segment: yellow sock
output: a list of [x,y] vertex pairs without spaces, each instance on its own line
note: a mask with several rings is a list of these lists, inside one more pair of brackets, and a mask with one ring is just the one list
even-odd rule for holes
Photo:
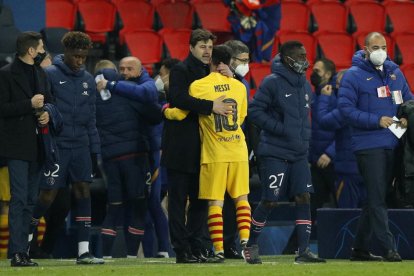
[[246,242],[248,241],[250,232],[251,216],[251,209],[249,203],[245,200],[241,200],[236,203],[236,217],[239,233],[240,241],[241,243]]
[[40,246],[43,240],[46,228],[46,222],[44,218],[45,217],[41,217],[39,221],[39,223],[37,227],[37,242],[39,246]]
[[2,214],[4,215],[0,215],[0,259],[5,259],[7,258],[7,254],[9,238],[8,218],[8,215],[6,214]]
[[212,240],[215,251],[216,254],[222,252],[224,252],[223,243],[223,227],[222,208],[219,206],[209,206],[208,213],[208,226],[211,240]]

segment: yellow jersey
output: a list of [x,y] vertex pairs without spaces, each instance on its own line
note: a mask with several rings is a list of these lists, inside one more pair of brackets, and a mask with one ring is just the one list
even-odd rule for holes
[[199,119],[201,143],[201,164],[220,162],[231,162],[248,161],[248,153],[244,134],[241,127],[247,114],[247,92],[243,83],[233,78],[227,77],[216,72],[212,72],[207,76],[201,79],[194,81],[190,86],[189,94],[194,97],[213,101],[224,94],[227,97],[222,101],[234,104],[235,114],[227,116],[220,115],[213,113],[209,115],[199,115]]

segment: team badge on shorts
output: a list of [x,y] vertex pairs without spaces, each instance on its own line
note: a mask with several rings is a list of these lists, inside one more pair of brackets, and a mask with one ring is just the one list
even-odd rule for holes
[[47,184],[51,186],[53,186],[55,184],[55,180],[54,177],[48,177],[47,180]]
[[274,190],[274,194],[277,198],[278,197],[280,192],[280,188],[275,188]]
[[308,102],[309,100],[309,95],[307,94],[305,94],[305,101]]
[[87,82],[83,82],[83,87],[84,89],[88,89],[88,83]]

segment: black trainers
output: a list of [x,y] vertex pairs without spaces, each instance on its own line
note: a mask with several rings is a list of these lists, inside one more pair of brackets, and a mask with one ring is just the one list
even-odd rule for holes
[[259,256],[259,248],[256,244],[249,247],[247,246],[244,247],[242,251],[242,255],[245,261],[250,264],[262,264],[262,262]]
[[391,262],[401,262],[402,260],[402,259],[398,252],[394,250],[389,250],[387,254],[384,258],[384,261]]
[[38,266],[38,264],[37,263],[32,261],[27,255],[26,253],[14,253],[11,259],[11,266],[14,267],[29,267]]
[[208,257],[207,256],[208,252],[207,250],[203,250],[199,249],[197,250],[193,250],[192,253],[195,258],[201,263],[203,263],[207,261]]
[[350,257],[350,261],[383,261],[383,259],[381,256],[377,256],[370,253],[369,251],[356,249],[352,249],[352,252]]
[[86,252],[77,258],[76,263],[77,264],[86,264],[84,265],[93,264],[104,264],[104,260],[99,258],[94,257],[91,253],[87,252]]
[[223,263],[225,259],[224,254],[223,252],[220,252],[216,254],[212,257],[209,257],[206,262],[207,263]]
[[231,247],[229,248],[224,250],[224,257],[227,259],[243,259],[243,258],[240,253],[235,249],[237,248]]
[[306,249],[306,250],[297,256],[295,258],[295,264],[310,263],[326,263],[326,260],[318,257],[313,253],[311,252],[309,248]]

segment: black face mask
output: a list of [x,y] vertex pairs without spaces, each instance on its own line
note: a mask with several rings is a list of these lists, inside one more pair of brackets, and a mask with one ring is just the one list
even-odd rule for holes
[[46,51],[42,53],[38,53],[36,57],[34,59],[34,64],[36,65],[40,65],[41,63],[47,55],[47,52]]
[[317,87],[321,84],[322,80],[321,76],[319,75],[315,72],[313,72],[310,77],[310,80],[313,86]]

